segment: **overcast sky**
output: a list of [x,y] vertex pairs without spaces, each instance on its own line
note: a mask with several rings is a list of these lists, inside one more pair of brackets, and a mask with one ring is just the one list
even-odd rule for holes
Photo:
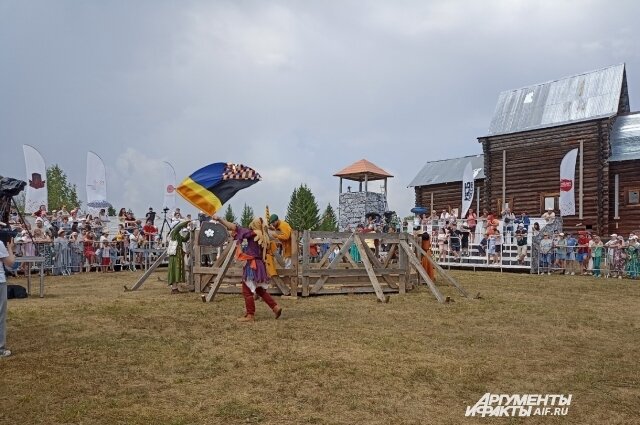
[[338,204],[338,180],[333,173],[364,157],[394,175],[389,188],[390,207],[405,216],[413,205],[413,190],[406,187],[426,161],[482,153],[476,138],[486,134],[499,92],[625,62],[632,110],[640,106],[640,1],[548,1],[161,1],[60,1],[0,0],[0,174],[25,179],[22,144],[31,144],[42,152],[48,165],[59,163],[85,199],[86,151],[98,152],[107,166],[108,200],[117,208],[130,207],[139,213],[162,204],[162,160],[172,162],[180,180],[205,164],[222,161],[237,162],[254,167],[264,179],[230,201],[237,214],[245,201],[261,213],[266,205],[284,215],[292,188],[306,182],[322,207]]

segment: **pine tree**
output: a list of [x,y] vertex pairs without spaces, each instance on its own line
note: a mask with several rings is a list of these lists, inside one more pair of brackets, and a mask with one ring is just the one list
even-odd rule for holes
[[46,171],[48,198],[48,210],[59,210],[64,204],[68,210],[78,207],[82,204],[78,197],[76,185],[68,182],[67,177],[63,170],[56,164],[46,169]]
[[306,185],[302,184],[301,186],[293,191],[287,210],[286,220],[294,230],[317,230],[320,223],[318,206],[314,196],[310,189]]
[[233,223],[235,223],[237,218],[234,213],[230,204],[229,204],[225,212],[225,216],[224,217],[226,221]]
[[252,207],[248,206],[249,205],[244,204],[244,206],[241,217],[241,226],[244,227],[248,227],[253,220],[254,218],[254,213]]
[[330,231],[334,232],[337,231],[337,218],[335,213],[330,203],[329,203],[326,208],[322,216],[321,222],[318,230],[325,231]]

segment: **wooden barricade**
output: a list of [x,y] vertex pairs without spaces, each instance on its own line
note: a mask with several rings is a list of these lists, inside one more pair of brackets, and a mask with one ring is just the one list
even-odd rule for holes
[[[447,302],[451,299],[442,295],[439,290],[429,279],[420,263],[419,257],[421,253],[410,246],[415,244],[411,236],[403,233],[359,233],[308,231],[292,232],[292,268],[285,268],[283,260],[277,254],[277,276],[272,277],[272,284],[268,292],[278,295],[303,296],[330,294],[374,293],[380,302],[387,302],[389,293],[404,293],[412,289],[419,276],[426,282],[429,288],[439,302]],[[242,262],[235,260],[236,241],[230,240],[220,249],[216,259],[211,266],[200,266],[202,250],[196,233],[192,252],[193,262],[189,276],[196,292],[202,292],[203,301],[209,302],[219,293],[241,293]],[[446,273],[440,268],[439,273]]]

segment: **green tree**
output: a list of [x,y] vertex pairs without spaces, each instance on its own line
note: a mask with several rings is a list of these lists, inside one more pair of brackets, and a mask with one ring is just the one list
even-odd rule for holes
[[226,221],[233,223],[235,223],[235,222],[237,218],[234,213],[230,204],[229,204],[225,212],[225,213],[224,217]]
[[334,232],[337,231],[338,224],[336,215],[330,203],[329,203],[326,208],[322,215],[322,218],[319,226],[319,230],[324,231],[330,231]]
[[113,206],[109,206],[107,212],[108,216],[116,216],[116,211],[114,207]]
[[253,220],[254,219],[254,215],[253,208],[245,204],[244,205],[244,206],[241,217],[241,226],[244,227],[248,227]]
[[57,164],[55,164],[46,169],[48,200],[48,211],[60,209],[65,204],[68,210],[81,206],[81,202],[78,197],[76,185],[69,182],[65,173]]
[[287,210],[286,221],[290,224],[293,229],[300,230],[317,230],[320,223],[319,212],[318,206],[315,197],[309,188],[304,183],[298,188],[293,190]]

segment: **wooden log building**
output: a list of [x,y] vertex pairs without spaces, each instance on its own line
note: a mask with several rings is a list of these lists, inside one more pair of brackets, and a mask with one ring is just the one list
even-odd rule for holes
[[[555,213],[559,215],[559,176],[560,164],[565,154],[575,148],[581,149],[576,165],[575,185],[576,215],[563,217],[565,229],[590,229],[599,234],[621,233],[625,235],[640,228],[640,116],[630,111],[625,64],[620,64],[606,68],[501,93],[487,135],[478,138],[483,150],[484,172],[482,207],[499,213],[506,202],[516,214],[525,211],[534,217],[544,213],[545,205],[554,204]],[[425,195],[435,191],[437,197],[460,198],[460,185],[456,184],[459,193],[444,194],[449,190],[432,184],[416,186],[416,206],[429,206]],[[464,166],[454,171],[461,176]]]
[[456,209],[460,212],[462,205],[462,175],[467,163],[471,162],[475,177],[475,192],[472,208],[476,209],[481,206],[484,196],[484,161],[483,154],[458,158],[427,162],[408,186],[415,188],[415,197],[416,206],[429,208],[429,212]]

